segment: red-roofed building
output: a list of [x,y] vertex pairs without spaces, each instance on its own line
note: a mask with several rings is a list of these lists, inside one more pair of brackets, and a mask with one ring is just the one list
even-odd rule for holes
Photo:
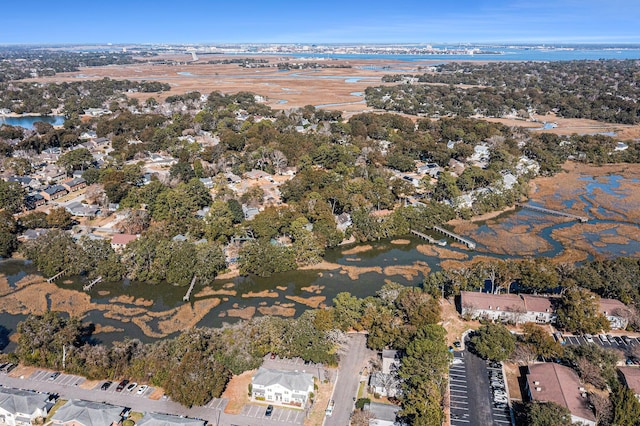
[[112,248],[117,251],[122,249],[129,243],[137,239],[139,235],[125,234],[117,234],[112,236],[111,244]]
[[624,304],[618,300],[612,299],[605,299],[603,298],[599,300],[599,312],[606,316],[610,323],[612,329],[625,329],[627,326],[632,313],[630,309]]
[[462,315],[474,319],[481,319],[505,322],[519,323],[522,322],[526,313],[526,308],[523,300],[518,295],[512,294],[499,295],[488,293],[461,291],[461,301]]
[[589,404],[586,390],[582,385],[576,372],[571,368],[554,363],[541,363],[528,366],[529,371],[527,375],[526,391],[530,400],[541,403],[553,402],[567,408],[570,411],[572,423],[579,423],[590,426],[596,426],[596,418]]

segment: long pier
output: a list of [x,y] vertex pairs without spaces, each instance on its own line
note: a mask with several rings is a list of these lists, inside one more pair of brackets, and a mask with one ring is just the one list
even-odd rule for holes
[[86,291],[92,290],[91,289],[92,287],[103,279],[101,275],[94,280],[90,282],[90,283],[83,286],[83,290]]
[[460,236],[439,226],[434,226],[433,229],[444,234],[445,235],[457,241],[466,245],[469,249],[474,250],[476,247],[476,243],[469,239]]
[[441,246],[445,246],[447,241],[443,240],[437,240],[430,236],[415,230],[411,229],[410,232],[415,235],[419,237],[428,241],[429,243],[434,244]]
[[196,275],[194,275],[191,282],[188,290],[187,291],[187,292],[183,298],[183,301],[189,301],[191,293],[192,293],[196,280]]
[[57,274],[45,280],[49,283],[50,283],[59,277],[65,274],[66,272],[66,270],[63,270]]
[[548,214],[566,217],[585,223],[588,222],[589,218],[584,216],[580,216],[560,211],[549,209],[528,204],[515,203],[516,206],[526,209]]

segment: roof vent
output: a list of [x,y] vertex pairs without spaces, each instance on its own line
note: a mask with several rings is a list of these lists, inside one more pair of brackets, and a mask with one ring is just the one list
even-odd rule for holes
[[579,391],[582,393],[587,391],[586,390],[584,387],[579,387]]
[[540,383],[539,381],[534,381],[534,383],[533,381],[534,385],[538,386]]
[[535,390],[539,392],[542,390],[541,387],[536,387]]

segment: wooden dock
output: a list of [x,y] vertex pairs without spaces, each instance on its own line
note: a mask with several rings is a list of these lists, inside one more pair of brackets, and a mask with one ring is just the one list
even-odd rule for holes
[[57,274],[45,280],[49,283],[51,283],[53,281],[66,273],[66,270],[63,270]]
[[526,209],[548,214],[566,217],[585,223],[588,222],[589,218],[584,216],[580,216],[560,211],[549,209],[528,204],[515,203],[516,206]]
[[439,226],[434,226],[433,229],[444,234],[445,235],[457,241],[466,245],[469,249],[474,250],[476,247],[476,243],[472,241],[471,240],[460,236]]
[[196,280],[196,275],[194,275],[191,282],[186,294],[185,295],[183,298],[183,301],[188,301],[190,300],[190,296],[193,290]]
[[427,241],[432,244],[435,244],[441,246],[446,246],[446,243],[447,244],[445,240],[437,240],[430,236],[415,230],[411,229],[410,232],[415,235]]
[[86,291],[87,291],[91,290],[92,287],[103,279],[102,276],[99,276],[88,284],[83,286],[83,290]]

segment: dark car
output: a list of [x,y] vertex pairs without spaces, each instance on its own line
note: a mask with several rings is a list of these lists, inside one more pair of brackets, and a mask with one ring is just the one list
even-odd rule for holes
[[455,341],[454,343],[453,341],[453,346],[456,348],[461,348],[461,342],[459,341]]
[[129,380],[125,380],[127,379],[123,380],[117,385],[116,392],[121,392],[129,382]]
[[265,412],[265,416],[271,416],[271,415],[273,411],[273,407],[274,409],[273,405],[268,405],[268,406]]
[[60,372],[53,372],[49,377],[48,381],[54,381],[60,374]]
[[18,365],[16,364],[10,363],[5,367],[5,371],[8,373],[9,373],[16,368],[17,368]]
[[103,383],[101,387],[101,390],[106,391],[112,384],[112,382],[111,381],[107,381]]

